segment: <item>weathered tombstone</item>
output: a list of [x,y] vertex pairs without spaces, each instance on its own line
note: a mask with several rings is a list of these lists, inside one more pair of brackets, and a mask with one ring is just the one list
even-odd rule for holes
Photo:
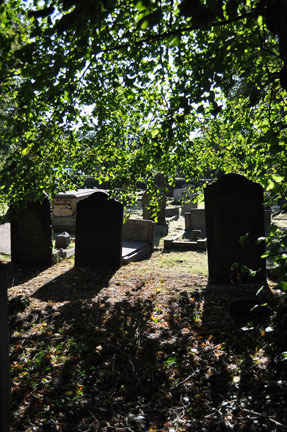
[[183,188],[175,188],[173,191],[174,204],[181,204],[181,200],[184,193],[186,189],[184,188],[186,187],[181,187]]
[[127,240],[140,242],[145,243],[145,242],[151,245],[152,249],[154,248],[155,236],[155,223],[149,220],[135,219],[128,219],[123,226],[123,233],[122,231],[123,240]]
[[38,202],[28,203],[26,208],[15,214],[12,209],[11,216],[11,261],[20,264],[35,266],[50,266],[52,263],[52,227],[51,206],[49,201],[46,197],[42,202]]
[[109,199],[107,193],[103,192],[95,192],[87,198],[77,203],[76,232],[75,255],[75,266],[96,265],[105,265],[108,267],[120,267],[121,263],[122,234],[123,214],[123,205],[119,202],[113,199]]
[[158,172],[154,177],[154,183],[157,188],[160,189],[163,194],[167,196],[172,197],[173,195],[173,191],[174,187],[168,184],[164,175],[160,172]]
[[[153,215],[153,211],[154,211],[156,207],[152,205],[151,200],[153,199],[152,198],[149,194],[145,193],[142,197],[143,219],[148,220],[155,220],[155,216]],[[167,225],[165,215],[166,202],[166,198],[163,194],[158,201],[159,209],[159,210],[157,214],[157,225],[161,225],[165,226]]]
[[70,237],[69,233],[65,232],[63,232],[55,236],[55,248],[58,249],[62,248],[64,249],[68,247],[71,241],[71,237]]
[[183,194],[181,199],[182,203],[182,213],[183,215],[187,212],[191,211],[192,209],[197,208],[198,204],[196,200],[194,203],[193,198],[194,200],[194,195],[189,188],[186,188],[184,193]]
[[7,289],[8,284],[7,281],[7,269],[4,264],[0,263],[0,432],[9,432],[9,416],[10,394],[9,362],[8,347],[8,312]]
[[188,231],[196,230],[200,230],[204,233],[206,232],[205,211],[205,209],[199,209],[195,208],[197,209],[192,209],[184,214],[185,218],[185,230]]
[[[243,175],[231,174],[223,175],[219,180],[205,188],[205,206],[207,241],[208,255],[209,279],[210,283],[227,283],[233,281],[245,283],[266,283],[266,267],[265,260],[261,258],[265,248],[264,242],[257,243],[256,240],[260,237],[264,237],[264,222],[263,189],[260,185],[247,179]],[[247,268],[258,271],[252,278],[248,272]]]
[[167,185],[164,175],[162,173],[158,172],[154,177],[154,182],[155,186],[161,189],[168,187],[168,183]]

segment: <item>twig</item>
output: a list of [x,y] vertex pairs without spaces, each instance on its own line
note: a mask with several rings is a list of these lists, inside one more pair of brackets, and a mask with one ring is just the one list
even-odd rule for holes
[[194,376],[194,372],[182,381],[180,382],[170,389],[171,390],[173,390],[177,388],[181,385],[188,381],[188,380]]
[[243,411],[249,413],[256,415],[256,416],[265,418],[272,422],[278,426],[282,427],[283,429],[287,429],[287,426],[283,425],[283,424],[276,420],[271,417],[270,418],[267,414],[259,413],[255,411],[247,409],[244,408]]

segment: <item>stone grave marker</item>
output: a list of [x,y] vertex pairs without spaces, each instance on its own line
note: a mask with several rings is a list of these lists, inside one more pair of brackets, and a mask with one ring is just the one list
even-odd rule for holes
[[50,266],[52,263],[52,225],[51,206],[49,201],[46,197],[42,202],[36,202],[28,203],[26,207],[19,212],[15,213],[11,210],[11,261],[20,264],[35,266]]
[[65,231],[55,236],[55,248],[58,249],[62,248],[64,249],[68,248],[69,245],[71,241],[71,236]]
[[10,394],[10,387],[9,364],[9,359],[8,324],[8,308],[7,289],[8,285],[7,280],[7,269],[4,264],[0,263],[0,432],[9,432],[9,416]]
[[[154,221],[154,217],[152,213],[154,207],[151,205],[149,209],[149,205],[152,198],[148,193],[146,193],[142,196],[142,200],[143,218],[145,220],[150,220]],[[157,225],[167,226],[165,210],[166,208],[166,196],[162,195],[159,200],[159,211],[157,214]]]
[[120,267],[121,263],[122,234],[123,214],[123,205],[119,202],[113,199],[109,199],[107,193],[103,192],[95,192],[87,198],[77,203],[76,231],[75,254],[75,266],[96,265],[104,265],[108,267]]
[[168,187],[168,183],[167,185],[164,175],[162,173],[158,172],[154,177],[154,182],[155,186],[161,189]]
[[[257,244],[256,240],[260,237],[264,237],[264,220],[263,189],[260,184],[253,182],[238,174],[227,174],[205,188],[205,210],[208,254],[209,283],[266,283],[266,267],[265,260],[260,257],[266,251],[264,242]],[[246,272],[242,266],[258,271],[253,278]],[[244,242],[242,236],[247,236]],[[240,266],[233,265],[235,263]]]
[[184,214],[185,220],[185,230],[188,231],[196,230],[200,230],[204,233],[206,233],[205,211],[205,209],[201,209],[195,208],[197,209],[192,209]]

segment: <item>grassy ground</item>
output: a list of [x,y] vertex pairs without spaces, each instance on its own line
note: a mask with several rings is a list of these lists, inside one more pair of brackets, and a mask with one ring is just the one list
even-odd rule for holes
[[205,253],[155,251],[150,260],[129,264],[115,272],[96,268],[77,269],[73,267],[73,259],[61,262],[48,269],[27,270],[11,266],[9,291],[12,392],[12,431],[152,431],[275,431],[286,430],[287,418],[286,398],[287,380],[285,361],[287,349],[285,306],[281,294],[271,288],[268,304],[269,316],[261,320],[249,315],[245,322],[237,322],[228,315],[228,306],[231,291],[236,297],[236,288],[221,287],[217,291],[207,284],[207,262]]
[[[9,278],[10,352],[12,387],[11,414],[11,432],[54,431],[82,432],[97,431],[149,431],[153,432],[208,431],[280,431],[286,429],[287,419],[286,397],[287,391],[286,361],[287,357],[287,309],[285,297],[275,289],[271,280],[265,297],[257,297],[266,314],[248,313],[243,321],[229,314],[232,299],[250,294],[241,292],[239,287],[214,287],[207,284],[207,255],[203,252],[161,252],[162,239],[157,238],[157,249],[149,260],[127,265],[114,272],[108,269],[74,268],[73,259],[65,260],[47,269],[27,269],[9,264]],[[182,219],[170,225],[170,234],[177,234],[183,228]],[[279,215],[277,223],[287,227],[285,215]]]

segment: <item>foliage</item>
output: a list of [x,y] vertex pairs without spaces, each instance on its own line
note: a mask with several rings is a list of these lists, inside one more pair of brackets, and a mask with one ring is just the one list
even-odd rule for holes
[[[281,157],[285,147],[285,92],[281,72],[285,60],[280,23],[276,21],[280,1],[269,2],[241,0],[197,0],[127,1],[117,0],[86,1],[64,0],[24,2],[9,0],[1,8],[2,28],[8,29],[9,37],[2,32],[2,71],[5,70],[1,92],[8,97],[11,105],[17,108],[8,123],[8,137],[1,132],[2,143],[9,143],[11,153],[2,172],[1,187],[7,201],[12,202],[45,190],[51,193],[64,189],[79,181],[79,176],[71,176],[67,166],[74,172],[88,172],[101,181],[109,179],[115,186],[131,189],[137,180],[150,178],[158,171],[163,171],[171,184],[178,170],[195,183],[207,170],[220,167],[225,171],[237,170],[257,179],[271,187],[275,175],[279,179],[285,174]],[[19,26],[24,37],[18,35]]]
[[279,228],[275,225],[272,225],[271,228],[270,233],[267,239],[267,244],[268,248],[266,253],[264,257],[271,259],[273,262],[272,276],[275,277],[278,282],[278,286],[284,291],[287,292],[287,256],[286,252],[287,248],[287,231]]

